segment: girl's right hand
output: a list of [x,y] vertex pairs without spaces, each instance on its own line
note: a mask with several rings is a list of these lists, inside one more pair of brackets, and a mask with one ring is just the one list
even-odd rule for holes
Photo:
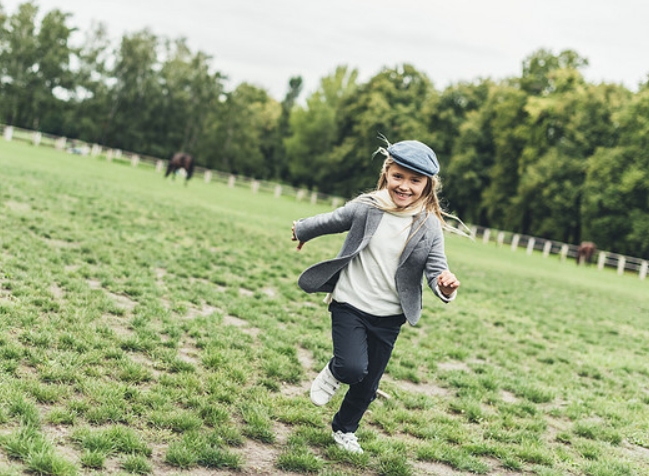
[[[296,236],[295,231],[296,221],[293,221],[292,228],[292,241],[298,241],[298,239]],[[300,251],[304,243],[300,241],[297,247],[297,251]]]

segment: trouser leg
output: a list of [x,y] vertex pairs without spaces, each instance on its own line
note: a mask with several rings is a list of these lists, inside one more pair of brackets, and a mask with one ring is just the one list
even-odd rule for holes
[[376,317],[345,305],[334,303],[330,307],[332,315],[332,333],[334,344],[334,357],[329,365],[333,375],[339,380],[350,385],[339,410],[331,424],[334,431],[353,432],[357,430],[359,423],[370,404],[376,397],[380,380],[389,361],[395,343],[405,319],[403,315],[384,317]]

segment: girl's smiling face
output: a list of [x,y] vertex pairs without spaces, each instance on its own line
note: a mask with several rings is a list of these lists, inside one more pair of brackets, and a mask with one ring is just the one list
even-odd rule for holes
[[386,171],[386,187],[393,201],[398,208],[404,208],[416,202],[422,195],[429,179],[425,176],[403,167],[393,162]]

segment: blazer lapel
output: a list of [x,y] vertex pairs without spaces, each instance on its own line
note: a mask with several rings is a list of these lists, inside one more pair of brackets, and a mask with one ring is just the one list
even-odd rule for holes
[[425,235],[428,225],[426,218],[428,216],[424,213],[420,213],[413,221],[411,229],[411,234],[414,230],[414,235],[409,238],[403,251],[400,258],[398,266],[401,266],[405,262],[417,245]]
[[378,227],[384,212],[379,209],[374,207],[370,207],[368,211],[362,242],[361,247],[364,247],[370,240],[376,231]]

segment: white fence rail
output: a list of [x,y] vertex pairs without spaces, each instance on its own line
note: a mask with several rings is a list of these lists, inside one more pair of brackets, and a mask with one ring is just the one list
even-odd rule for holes
[[[1,133],[7,141],[17,140],[27,142],[37,146],[49,146],[55,149],[85,156],[104,157],[109,161],[129,162],[133,166],[144,164],[154,166],[157,172],[162,173],[166,168],[166,160],[86,143],[79,141],[0,124]],[[297,201],[308,200],[313,204],[330,204],[332,208],[342,205],[345,199],[289,186],[242,176],[196,167],[195,174],[202,175],[204,182],[224,183],[229,187],[247,187],[254,193],[264,192],[273,194],[277,198],[284,196],[293,196]],[[529,255],[538,250],[546,257],[552,254],[559,255],[562,260],[570,258],[576,259],[578,246],[530,236],[476,226],[471,226],[472,236],[486,244],[492,242],[499,246],[510,246],[513,251],[524,247]],[[629,272],[638,274],[641,280],[646,279],[649,265],[647,260],[622,255],[606,251],[598,250],[596,254],[596,266],[600,269],[607,267],[615,268],[619,275]]]
[[[103,147],[97,144],[89,144],[78,140],[74,140],[43,133],[0,124],[0,128],[5,139],[25,142],[38,146],[44,146],[67,152],[84,156],[103,157],[108,161],[115,161],[128,162],[135,167],[141,164],[154,166],[156,171],[163,173],[166,169],[167,160],[120,150]],[[334,208],[344,203],[345,199],[321,193],[256,179],[207,169],[202,167],[196,167],[194,174],[202,177],[205,182],[225,183],[230,187],[246,187],[251,189],[253,193],[264,192],[270,192],[277,198],[284,196],[292,196],[298,201],[308,200],[313,204],[327,204]]]
[[[481,241],[486,244],[493,243],[500,247],[509,246],[514,251],[520,248],[524,248],[527,254],[531,254],[535,251],[541,252],[545,258],[551,255],[559,255],[562,260],[577,259],[578,245],[568,244],[546,239],[476,226],[470,226],[471,234],[477,241]],[[606,267],[615,268],[620,276],[625,273],[637,273],[642,281],[647,278],[649,262],[645,260],[618,254],[607,251],[597,250],[593,258],[593,263],[600,271]]]

